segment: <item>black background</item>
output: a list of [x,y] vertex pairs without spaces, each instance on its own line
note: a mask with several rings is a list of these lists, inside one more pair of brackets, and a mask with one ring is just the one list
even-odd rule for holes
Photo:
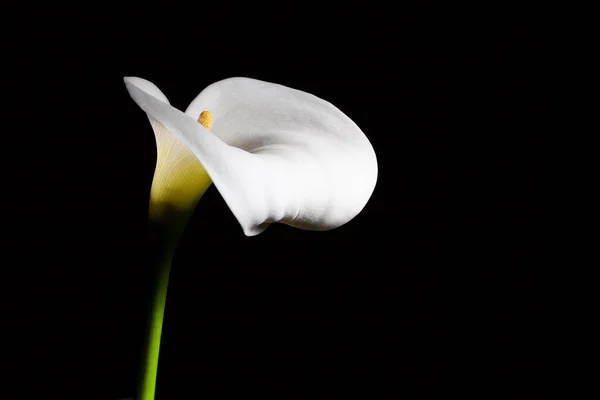
[[269,81],[310,92],[335,104],[362,128],[378,156],[378,184],[364,211],[346,225],[330,232],[307,232],[276,224],[260,235],[248,239],[214,187],[205,193],[184,234],[174,261],[163,333],[157,398],[349,398],[436,398],[435,394],[534,398],[544,386],[541,374],[543,352],[541,254],[550,229],[545,190],[548,181],[546,137],[550,127],[552,43],[547,29],[533,21],[490,17],[496,13],[479,10],[449,10],[380,9],[368,6],[331,14],[318,7],[303,6],[293,10],[197,4],[184,9],[172,7],[85,11],[81,9],[36,9],[19,16],[8,34],[11,54],[6,82],[14,89],[16,143],[5,156],[11,166],[5,197],[11,202],[9,246],[16,251],[17,277],[6,292],[15,315],[15,365],[26,374],[18,385],[94,399],[134,398],[150,281],[146,233],[147,202],[156,153],[154,138],[146,116],[129,97],[121,78],[134,75],[153,81],[177,108],[184,109],[206,85],[227,77],[244,76]]

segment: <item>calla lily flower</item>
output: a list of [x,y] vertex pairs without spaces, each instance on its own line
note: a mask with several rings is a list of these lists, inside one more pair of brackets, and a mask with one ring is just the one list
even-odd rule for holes
[[248,78],[231,78],[214,83],[203,90],[183,112],[171,106],[166,97],[153,83],[137,77],[125,77],[124,81],[130,95],[150,119],[157,140],[158,160],[152,188],[151,201],[182,209],[192,209],[206,188],[213,182],[248,237],[262,233],[271,223],[277,222],[308,230],[328,230],[341,226],[352,219],[364,208],[374,189],[378,172],[375,152],[367,137],[352,120],[332,104],[311,94],[276,84]]
[[151,82],[137,77],[125,77],[124,81],[131,97],[147,114],[155,134],[157,146],[157,162],[150,195],[150,221],[158,227],[159,240],[154,243],[157,266],[155,291],[152,301],[139,400],[154,400],[160,343],[170,269],[177,241],[189,215],[207,188],[213,182],[248,237],[260,234],[274,221],[307,230],[329,230],[347,223],[363,209],[373,192],[377,178],[377,163],[374,150],[365,135],[352,120],[332,104],[313,95],[280,85],[247,78],[231,78],[214,83],[202,91],[183,113],[171,106],[165,95]]

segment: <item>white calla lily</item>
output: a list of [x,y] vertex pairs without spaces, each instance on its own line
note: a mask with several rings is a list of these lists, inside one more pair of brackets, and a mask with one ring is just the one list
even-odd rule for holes
[[347,223],[363,209],[373,192],[377,178],[377,163],[375,153],[369,141],[357,125],[335,106],[310,94],[275,84],[247,78],[231,78],[214,83],[203,90],[183,113],[170,105],[165,95],[152,83],[141,78],[125,77],[125,83],[130,95],[147,114],[155,134],[157,146],[157,162],[150,195],[150,221],[157,226],[158,241],[152,242],[157,264],[155,292],[152,301],[140,392],[140,400],[154,400],[160,343],[170,269],[177,241],[189,215],[209,185],[213,181],[247,236],[254,236],[264,231],[272,222],[281,222],[297,228],[313,230],[329,230]]
[[[125,77],[125,83],[130,95],[148,116],[155,131],[159,152],[169,153],[174,162],[169,165],[157,165],[157,174],[166,171],[160,179],[168,180],[176,168],[192,171],[183,180],[202,179],[200,196],[212,180],[247,235],[254,236],[264,231],[270,223],[277,222],[308,230],[326,230],[336,228],[350,221],[364,208],[374,189],[377,178],[377,160],[372,146],[360,128],[347,116],[332,104],[313,95],[280,85],[247,78],[229,78],[210,85],[195,98],[184,113],[171,106],[166,97],[154,84],[141,78]],[[198,123],[199,115],[206,109],[212,114],[212,131]],[[189,161],[190,153],[200,162],[200,168]],[[152,190],[162,190],[158,183],[156,174]]]

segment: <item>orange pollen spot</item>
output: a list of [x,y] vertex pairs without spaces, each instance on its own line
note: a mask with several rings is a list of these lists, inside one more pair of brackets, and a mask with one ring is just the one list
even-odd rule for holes
[[208,130],[211,130],[212,126],[212,114],[208,111],[202,111],[197,121],[204,127]]

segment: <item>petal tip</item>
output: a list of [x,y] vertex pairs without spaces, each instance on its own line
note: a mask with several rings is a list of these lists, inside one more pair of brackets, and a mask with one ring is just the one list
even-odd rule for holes
[[122,78],[129,91],[130,86],[134,86],[139,89],[164,102],[170,104],[167,98],[157,86],[151,82],[145,79],[137,77],[131,76],[127,76]]
[[245,236],[248,237],[252,237],[257,236],[262,233],[269,227],[270,223],[263,223],[259,225],[245,226],[242,225],[242,229]]

